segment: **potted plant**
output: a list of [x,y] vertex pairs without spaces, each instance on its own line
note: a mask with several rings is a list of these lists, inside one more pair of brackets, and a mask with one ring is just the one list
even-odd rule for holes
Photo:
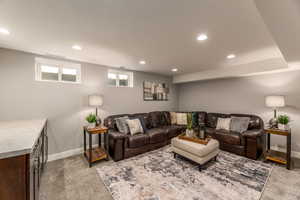
[[90,113],[86,118],[86,120],[89,124],[88,128],[94,128],[95,126],[95,124],[97,120],[97,118],[95,114]]
[[188,113],[187,116],[187,123],[186,136],[191,137],[193,137],[194,134],[193,129],[192,114],[193,113]]
[[290,122],[290,118],[286,115],[280,115],[277,120],[278,120],[278,128],[282,130],[288,130],[289,128],[289,127],[288,123]]

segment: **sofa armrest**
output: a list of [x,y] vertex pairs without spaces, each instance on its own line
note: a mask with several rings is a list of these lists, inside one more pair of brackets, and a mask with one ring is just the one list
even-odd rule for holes
[[108,134],[109,142],[109,153],[111,157],[112,157],[114,161],[118,161],[124,159],[124,146],[125,140],[128,136],[127,135],[114,130],[109,130]]
[[261,129],[254,129],[252,130],[248,130],[242,133],[243,137],[245,138],[246,144],[246,157],[253,159],[258,159],[263,151],[264,141],[264,131]]
[[124,139],[128,136],[126,134],[113,130],[109,130],[108,134],[110,139],[114,139],[115,140],[120,139]]
[[242,133],[243,136],[249,138],[255,139],[262,136],[264,134],[262,129],[254,129],[252,130],[248,130]]

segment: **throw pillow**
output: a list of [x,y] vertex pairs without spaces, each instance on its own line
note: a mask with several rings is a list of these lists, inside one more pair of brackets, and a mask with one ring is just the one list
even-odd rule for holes
[[177,116],[176,112],[170,112],[171,118],[171,123],[172,125],[177,123]]
[[163,112],[163,113],[165,121],[166,121],[166,125],[171,125],[171,117],[170,112],[166,111]]
[[148,129],[146,125],[146,122],[144,117],[138,117],[134,118],[129,118],[132,119],[139,119],[142,127],[143,129],[144,134]]
[[176,118],[177,116],[177,125],[187,125],[187,113],[177,113]]
[[125,121],[127,122],[130,132],[131,135],[134,135],[138,133],[144,133],[141,123],[139,119],[135,119],[129,120],[129,119]]
[[250,122],[250,118],[248,117],[231,117],[230,130],[233,131],[241,133],[245,132],[248,128]]
[[218,118],[217,123],[216,129],[219,130],[219,129],[228,130],[228,131],[230,130],[231,118]]
[[129,132],[129,130],[126,120],[130,119],[129,118],[128,116],[123,116],[125,117],[120,117],[115,119],[117,127],[119,132],[126,134],[130,133]]

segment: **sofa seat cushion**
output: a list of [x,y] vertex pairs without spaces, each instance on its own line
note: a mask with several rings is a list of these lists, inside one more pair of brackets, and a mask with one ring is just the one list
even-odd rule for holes
[[241,145],[241,137],[240,133],[231,131],[221,130],[216,130],[215,136],[217,140],[218,139],[221,142],[233,145]]
[[166,131],[169,139],[177,136],[184,132],[185,128],[184,126],[176,125],[169,125],[171,126],[167,126],[163,127]]
[[161,128],[151,128],[153,129],[149,129],[146,133],[146,135],[147,133],[150,139],[150,144],[153,144],[165,141],[167,140],[167,131],[165,129]]
[[149,136],[146,134],[137,134],[135,135],[129,136],[128,139],[128,144],[129,148],[136,148],[149,144]]
[[217,140],[213,139],[210,140],[207,145],[204,145],[188,141],[177,138],[173,138],[171,141],[172,147],[175,147],[187,152],[200,157],[203,157],[219,149],[219,143]]

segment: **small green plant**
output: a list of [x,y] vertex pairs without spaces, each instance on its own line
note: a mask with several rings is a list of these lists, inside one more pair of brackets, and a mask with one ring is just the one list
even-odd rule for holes
[[286,125],[290,122],[290,118],[286,115],[280,115],[277,120],[278,120],[278,123],[281,124]]
[[188,113],[187,116],[187,128],[188,130],[192,130],[193,123],[192,118],[192,113]]
[[96,115],[91,113],[86,117],[86,121],[89,123],[95,123],[96,121]]

